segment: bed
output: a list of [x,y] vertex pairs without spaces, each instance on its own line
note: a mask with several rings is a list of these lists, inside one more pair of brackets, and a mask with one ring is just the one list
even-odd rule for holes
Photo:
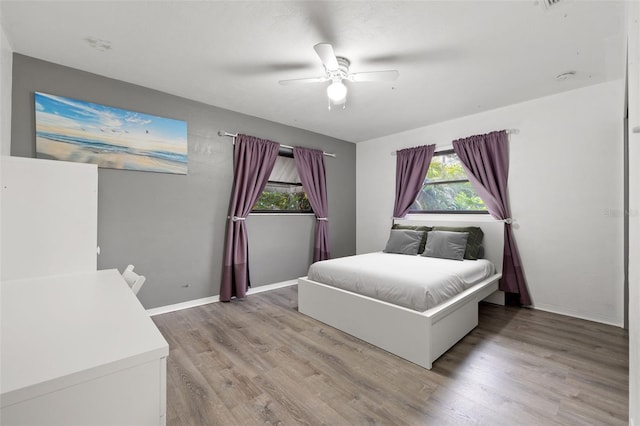
[[[504,296],[498,289],[498,281],[501,277],[504,236],[504,223],[495,221],[470,222],[466,221],[435,221],[397,220],[396,223],[405,225],[454,226],[478,226],[484,231],[484,257],[494,265],[493,273],[445,301],[435,300],[421,302],[427,304],[425,311],[419,310],[421,306],[399,305],[397,300],[393,303],[357,293],[352,289],[340,288],[304,277],[298,279],[298,311],[304,314],[374,345],[425,368],[431,369],[434,361],[478,325],[478,303],[483,300],[504,304]],[[345,287],[349,280],[358,281],[357,277],[343,278]],[[370,277],[360,277],[360,281],[375,280]],[[390,278],[382,276],[377,280],[384,281]],[[405,256],[399,255],[382,254],[388,256]]]

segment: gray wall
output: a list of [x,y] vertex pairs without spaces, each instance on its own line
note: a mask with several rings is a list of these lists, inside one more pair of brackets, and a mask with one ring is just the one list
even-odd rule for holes
[[[230,138],[217,136],[219,130],[244,133],[290,145],[312,147],[336,153],[337,158],[326,157],[331,249],[333,257],[355,254],[355,145],[341,140],[226,110],[145,88],[17,54],[13,56],[12,123],[12,156],[35,157],[35,129],[34,92],[39,91],[145,113],[188,121],[189,172],[187,176],[99,168],[98,242],[101,248],[98,269],[118,268],[121,272],[130,262],[148,279],[138,296],[146,308],[150,308],[217,295],[221,275],[225,226],[232,182],[232,144]],[[314,220],[312,216],[250,216],[248,221],[250,252],[250,269],[253,287],[294,279],[305,274],[311,261]]]

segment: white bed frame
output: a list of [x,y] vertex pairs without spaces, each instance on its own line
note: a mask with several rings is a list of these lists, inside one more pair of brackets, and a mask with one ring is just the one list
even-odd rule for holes
[[491,302],[504,304],[503,293],[498,291],[498,281],[501,277],[504,239],[504,223],[496,221],[483,221],[479,222],[431,220],[427,221],[407,220],[397,220],[396,223],[408,225],[453,226],[480,226],[484,233],[483,245],[485,258],[493,261],[497,273],[442,304],[424,312],[419,312],[310,280],[306,277],[298,278],[298,310],[302,313],[430,370],[434,361],[478,325],[478,302],[484,299]]

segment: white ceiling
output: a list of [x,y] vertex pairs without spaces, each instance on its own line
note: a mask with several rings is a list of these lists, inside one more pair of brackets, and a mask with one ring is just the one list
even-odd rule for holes
[[[2,0],[0,7],[2,27],[15,52],[128,82],[221,107],[354,142],[362,141],[567,90],[624,77],[625,43],[625,2],[565,0],[548,9],[534,1],[160,1],[21,1]],[[349,89],[346,109],[327,109],[326,83],[281,87],[277,80],[321,76],[324,70],[312,47],[318,42],[331,42],[337,55],[351,59],[351,72],[397,69],[401,73],[397,82],[369,83],[346,83]],[[575,78],[558,82],[555,75],[576,70]]]

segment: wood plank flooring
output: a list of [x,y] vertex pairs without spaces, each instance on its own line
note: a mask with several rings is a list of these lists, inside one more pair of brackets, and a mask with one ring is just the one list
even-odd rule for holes
[[627,425],[628,419],[628,334],[619,328],[535,310],[480,304],[480,325],[439,359],[432,370],[424,369],[303,315],[297,312],[297,286],[247,296],[245,300],[228,303],[216,303],[153,317],[155,322],[169,343],[167,413],[167,425],[571,425]]

